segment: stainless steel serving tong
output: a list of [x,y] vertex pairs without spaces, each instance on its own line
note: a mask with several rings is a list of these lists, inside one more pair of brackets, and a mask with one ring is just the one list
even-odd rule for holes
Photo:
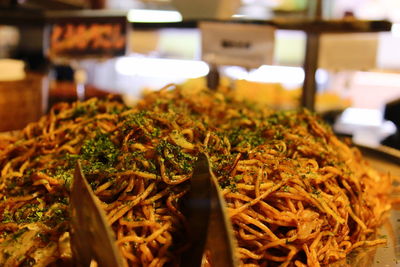
[[84,176],[80,162],[78,161],[75,171],[73,185],[70,200],[71,222],[71,245],[74,258],[78,266],[89,266],[93,260],[100,266],[108,267],[111,266],[119,267],[126,266],[115,244],[116,240],[112,230],[108,223],[104,212],[101,208],[95,195]]
[[[210,253],[211,262],[213,266],[234,267],[238,266],[235,254],[235,241],[231,224],[225,208],[225,202],[218,188],[218,183],[210,168],[209,161],[204,154],[200,154],[199,159],[195,162],[193,175],[190,181],[191,187],[184,202],[184,212],[188,220],[189,233],[192,246],[182,255],[181,266],[196,267],[202,265],[203,255],[206,250]],[[100,266],[112,266],[121,267],[126,265],[115,244],[116,240],[112,230],[108,223],[104,212],[101,208],[95,195],[84,176],[80,162],[78,162],[75,171],[70,203],[71,217],[71,243],[74,258],[79,266],[89,266],[93,260]]]
[[201,153],[194,166],[193,176],[190,181],[191,188],[184,203],[184,212],[188,220],[190,235],[192,246],[182,257],[182,266],[201,266],[204,252],[210,252],[210,259],[212,266],[234,267],[238,266],[237,259],[235,255],[236,247],[232,226],[225,207],[226,207],[224,199],[218,188],[218,182],[212,171],[207,156]]

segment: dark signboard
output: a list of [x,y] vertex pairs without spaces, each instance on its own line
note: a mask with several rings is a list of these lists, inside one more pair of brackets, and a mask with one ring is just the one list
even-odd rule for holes
[[127,22],[126,17],[111,17],[113,18],[101,17],[97,18],[93,17],[75,17],[67,18],[63,17],[62,19],[54,20],[48,27],[46,42],[47,46],[46,53],[51,58],[101,58],[125,55],[126,51],[128,35],[127,30]]

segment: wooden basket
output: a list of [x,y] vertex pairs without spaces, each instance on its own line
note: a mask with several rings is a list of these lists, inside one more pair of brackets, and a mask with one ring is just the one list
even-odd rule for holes
[[0,132],[21,129],[31,122],[38,120],[42,114],[42,84],[43,76],[35,73],[29,73],[24,80],[16,81],[0,81]]

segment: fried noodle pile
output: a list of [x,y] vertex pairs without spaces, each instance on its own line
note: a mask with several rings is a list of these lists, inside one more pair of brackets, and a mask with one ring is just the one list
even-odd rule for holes
[[180,211],[181,199],[189,189],[189,181],[198,153],[203,152],[208,155],[226,201],[238,245],[237,255],[242,266],[319,266],[343,259],[356,248],[386,243],[386,239],[375,239],[376,230],[383,222],[390,208],[391,176],[374,171],[363,159],[361,153],[338,139],[324,122],[307,110],[278,112],[253,106],[248,103],[236,101],[228,95],[206,90],[192,92],[178,88],[166,88],[146,95],[135,107],[129,107],[110,97],[104,100],[92,99],[71,104],[58,104],[37,122],[29,125],[16,136],[1,140],[0,163],[0,263],[5,266],[57,266],[71,261],[71,250],[69,244],[69,197],[76,161],[81,160],[85,175],[98,198],[116,235],[118,247],[129,266],[179,266],[181,253],[189,248],[188,229],[184,215]]

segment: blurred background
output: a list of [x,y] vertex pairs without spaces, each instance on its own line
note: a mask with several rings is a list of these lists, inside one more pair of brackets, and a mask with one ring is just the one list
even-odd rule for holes
[[[221,65],[217,67],[219,75],[219,86],[233,90],[238,98],[246,98],[277,109],[296,108],[300,106],[307,65],[307,31],[316,21],[325,23],[318,33],[318,53],[315,77],[315,102],[313,108],[330,122],[337,133],[352,136],[355,142],[375,146],[382,143],[399,148],[400,51],[400,0],[193,0],[0,0],[0,131],[18,130],[46,113],[53,104],[62,101],[76,101],[95,96],[102,97],[110,93],[119,94],[127,104],[134,104],[141,96],[143,91],[157,90],[169,83],[175,83],[194,88],[207,86],[207,75],[216,68],[202,59],[202,34],[198,24],[205,20],[231,21],[274,25],[272,64],[255,67]],[[356,24],[360,21],[390,21],[380,28],[379,24],[366,24],[375,29],[331,31],[332,24],[346,22]],[[86,43],[91,43],[93,47],[87,48]]]

